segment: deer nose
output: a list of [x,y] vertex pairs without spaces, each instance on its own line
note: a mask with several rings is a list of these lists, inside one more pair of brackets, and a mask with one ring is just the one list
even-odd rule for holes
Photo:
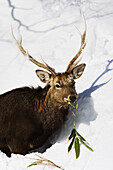
[[78,98],[75,96],[71,96],[69,97],[71,102],[73,102]]

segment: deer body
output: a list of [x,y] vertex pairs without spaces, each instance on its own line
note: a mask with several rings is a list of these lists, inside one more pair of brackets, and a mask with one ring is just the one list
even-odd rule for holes
[[11,91],[4,94],[0,95],[0,150],[4,152],[7,156],[11,156],[11,153],[21,154],[25,155],[32,150],[42,147],[49,137],[60,128],[64,123],[66,119],[68,112],[69,102],[73,102],[73,103],[77,100],[78,96],[77,92],[76,92],[74,79],[78,79],[82,74],[85,68],[85,63],[78,65],[80,60],[75,62],[81,53],[87,43],[85,43],[86,29],[83,34],[81,34],[81,46],[78,52],[68,65],[66,71],[63,73],[56,73],[55,70],[45,63],[44,64],[37,61],[25,51],[21,44],[22,42],[22,37],[19,42],[16,40],[12,30],[12,35],[16,43],[23,55],[27,56],[31,62],[47,70],[48,71],[40,70],[36,70],[37,75],[42,82],[46,84],[45,88],[38,87],[37,89],[26,87],[15,89]]
[[51,101],[51,97],[47,97],[47,93],[50,87],[48,86],[47,86],[43,89],[39,87],[37,89],[31,88],[26,87],[13,90],[0,96],[0,129],[1,127],[0,134],[0,149],[4,152],[10,157],[11,151],[14,153],[24,154],[28,153],[31,149],[35,149],[40,147],[44,144],[51,134],[61,127],[64,122],[65,119],[68,112],[68,108],[65,109],[59,106],[60,105],[54,106],[53,102]]

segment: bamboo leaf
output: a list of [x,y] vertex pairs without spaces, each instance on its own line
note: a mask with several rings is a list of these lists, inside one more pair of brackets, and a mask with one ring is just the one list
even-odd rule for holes
[[76,138],[74,143],[75,147],[76,159],[80,156],[80,147],[79,140],[80,139]]
[[76,109],[78,109],[78,103],[76,103]]
[[70,152],[72,148],[74,142],[75,136],[74,136],[68,148],[68,152]]
[[71,133],[68,139],[70,140],[70,139],[76,135],[75,132],[77,131],[74,129],[72,129]]
[[78,133],[76,129],[76,133],[80,139],[86,142],[86,141],[79,133],[79,131]]
[[94,150],[83,141],[80,139],[81,143],[87,148],[91,151],[94,152]]
[[70,101],[69,100],[70,105],[74,107],[74,103]]

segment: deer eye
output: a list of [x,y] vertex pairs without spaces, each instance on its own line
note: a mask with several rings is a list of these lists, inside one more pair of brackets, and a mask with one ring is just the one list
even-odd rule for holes
[[61,85],[58,83],[56,83],[55,87],[56,85],[56,88],[61,88]]

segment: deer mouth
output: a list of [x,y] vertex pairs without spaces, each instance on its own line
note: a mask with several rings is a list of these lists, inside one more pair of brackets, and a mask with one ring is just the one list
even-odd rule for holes
[[77,100],[76,98],[75,101],[73,97],[73,100],[71,100],[68,98],[64,98],[64,102],[68,102],[66,103],[73,105]]

